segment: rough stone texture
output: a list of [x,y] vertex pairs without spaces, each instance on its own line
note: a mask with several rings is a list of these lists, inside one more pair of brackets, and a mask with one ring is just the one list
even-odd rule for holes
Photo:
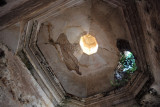
[[141,101],[141,104],[146,107],[158,107],[160,104],[160,96],[148,94],[147,94],[144,96],[143,97]]
[[19,21],[23,19],[23,20],[28,18],[30,17],[34,17],[30,14],[32,14],[39,11],[41,9],[45,7],[43,6],[46,6],[55,1],[56,0],[37,0],[39,1],[35,0],[15,0],[14,2],[10,0],[6,0],[8,1],[8,4],[3,7],[0,7],[0,21],[1,19],[0,24],[0,30],[13,24],[14,24]]
[[145,37],[144,40],[145,38],[146,49],[145,51],[147,56],[146,57],[148,65],[149,70],[151,71],[154,77],[155,81],[155,83],[151,86],[153,87],[157,90],[160,95],[160,77],[159,79],[160,73],[160,54],[159,50],[160,42],[160,24],[160,1],[156,0],[151,0],[153,1],[147,0],[143,0],[138,2],[137,1],[137,6],[139,11],[139,15],[140,15],[142,21],[142,25]]
[[13,0],[15,1],[11,0],[1,0],[6,2],[6,4],[4,4],[4,5],[0,7],[0,16],[4,16],[3,15],[10,12],[11,10],[12,12],[12,9],[16,8],[16,7],[21,5],[25,2],[29,0]]
[[0,60],[0,103],[1,107],[21,107],[21,106],[25,107],[42,106],[46,107],[47,106],[51,107],[53,106],[49,99],[48,99],[43,91],[32,76],[25,66],[18,57],[11,52],[5,47],[2,45],[0,45],[0,48],[5,52],[5,56],[1,57]]
[[20,31],[20,25],[21,24],[17,23],[11,26],[6,29],[2,30],[0,33],[0,42],[6,45],[8,45],[6,46],[14,52],[16,52],[18,44]]
[[[77,6],[71,8],[64,12],[62,16],[52,17],[42,24],[38,37],[38,45],[49,62],[50,66],[54,69],[56,74],[61,81],[66,90],[78,96],[84,97],[97,93],[102,92],[110,87],[110,80],[113,79],[113,70],[117,64],[118,58],[117,53],[120,53],[116,47],[116,40],[120,37],[123,39],[127,39],[132,45],[137,44],[131,41],[127,36],[129,34],[127,29],[125,28],[124,19],[120,17],[122,15],[121,12],[116,5],[108,6],[108,4],[98,0],[99,2],[95,2],[93,7],[90,6],[90,3],[82,5],[83,9],[82,10]],[[1,92],[0,101],[1,105],[6,106],[30,106],[34,105],[39,106],[41,105],[46,106],[46,104],[51,104],[41,89],[25,67],[16,55],[9,51],[5,51],[6,57],[0,59],[0,69],[2,69],[0,77],[0,94]],[[133,21],[129,24],[137,30],[135,32],[139,42],[138,46],[145,51],[145,57],[137,59],[147,60],[148,68],[152,73],[156,82],[151,86],[156,89],[158,94],[160,94],[160,77],[159,79],[160,71],[160,43],[159,45],[160,37],[159,35],[160,31],[160,21],[159,17],[160,11],[159,7],[160,2],[157,0],[136,0],[137,5],[139,14],[141,21],[134,15],[136,11],[135,8],[129,6],[127,7],[128,11],[133,8],[133,12],[128,14],[135,17],[128,17]],[[108,61],[107,65],[112,67],[107,69],[107,74],[105,70],[100,70],[99,75],[96,74],[97,71],[90,73],[90,71],[94,71],[95,69],[88,71],[85,67],[90,64],[99,64],[103,66],[104,62],[100,59],[98,63],[89,63],[94,62],[94,58],[98,56],[93,56],[91,59],[82,53],[78,47],[74,54],[74,55],[82,64],[81,65],[82,77],[79,76],[73,71],[70,72],[63,61],[63,58],[61,52],[60,46],[53,44],[49,44],[56,41],[60,33],[65,33],[69,39],[70,44],[78,43],[79,36],[87,31],[97,37],[101,47],[98,52],[99,55],[105,59],[102,60]],[[3,28],[11,24],[16,22],[20,19],[24,19],[25,15],[33,12],[36,12],[39,7],[47,6],[52,0],[47,0],[41,4],[42,0],[38,1],[34,0],[28,0],[24,1],[25,3],[21,2],[20,0],[16,0],[15,5],[14,4],[3,13],[1,12],[0,20],[4,20],[0,22],[0,28]],[[0,41],[8,46],[11,50],[16,51],[18,43],[19,36],[19,26],[17,23],[18,27],[14,25],[8,28],[1,31],[0,36]],[[137,106],[137,104],[134,100],[130,100],[129,96],[126,96],[128,102],[123,104],[119,104],[120,107]],[[159,98],[155,98],[154,96],[150,96],[146,95],[144,98],[145,102],[149,101],[152,103],[156,100],[155,104],[159,103]],[[106,107],[109,102],[103,101],[96,104],[89,107]],[[52,29],[48,30],[48,25],[52,25]],[[143,29],[139,30],[141,23]],[[114,1],[109,3],[117,2],[116,0],[112,0]],[[69,107],[74,107],[74,105],[69,105]],[[3,7],[4,11],[7,7]],[[138,27],[135,23],[139,23]],[[83,32],[83,27],[86,31]],[[37,91],[39,88],[41,92]],[[10,4],[9,0],[6,1]],[[76,35],[78,31],[79,35]],[[1,55],[1,49],[0,51],[0,57]],[[90,61],[86,61],[87,58]],[[78,24],[82,27],[77,26]],[[9,10],[13,9],[13,11]],[[95,68],[97,67],[91,66]],[[88,87],[86,90],[86,86]],[[110,0],[103,0],[108,1]]]

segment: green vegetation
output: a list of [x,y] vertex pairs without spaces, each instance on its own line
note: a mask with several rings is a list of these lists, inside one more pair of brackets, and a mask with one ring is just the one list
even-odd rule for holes
[[137,67],[135,62],[134,55],[129,51],[123,51],[125,52],[121,53],[121,57],[119,61],[118,65],[115,71],[114,77],[114,81],[111,81],[111,84],[114,86],[122,86],[126,84],[131,79],[131,75],[136,71]]

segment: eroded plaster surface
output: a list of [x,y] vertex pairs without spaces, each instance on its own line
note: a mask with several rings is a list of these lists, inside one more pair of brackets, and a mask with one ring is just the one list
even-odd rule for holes
[[0,42],[6,45],[7,45],[8,48],[15,52],[16,52],[16,50],[18,45],[20,32],[20,23],[17,23],[13,25],[6,29],[5,29],[0,32]]
[[146,0],[148,1],[138,2],[137,1],[137,5],[141,19],[143,24],[142,25],[144,31],[146,46],[145,45],[146,49],[145,52],[147,53],[147,57],[148,67],[149,69],[152,73],[154,77],[155,81],[152,87],[156,89],[160,95],[160,77],[159,79],[160,71],[160,39],[160,35],[159,37],[160,30],[160,26],[159,11],[160,9],[158,5],[159,3],[160,2],[156,0],[152,1],[150,1]]
[[19,57],[13,54],[13,52],[9,51],[4,45],[0,44],[1,53],[4,52],[4,55],[1,54],[0,61],[0,101],[0,106],[5,107],[18,107],[16,106],[23,107],[21,106],[25,107],[38,106],[36,107],[45,106],[54,107],[54,106],[44,92],[36,81],[31,75],[30,71],[24,65]]
[[[116,68],[119,57],[119,52],[116,46],[116,40],[120,38],[128,40],[134,47],[135,43],[127,36],[129,35],[125,22],[121,8],[117,7],[117,5],[110,5],[106,2],[94,0],[92,2],[88,0],[65,10],[61,8],[61,13],[55,16],[47,17],[41,25],[38,35],[37,45],[53,70],[66,92],[80,97],[85,97],[106,91],[113,90],[109,80],[113,80],[114,68]],[[23,65],[19,58],[11,52],[7,52],[9,62],[7,67],[3,61],[5,58],[1,60],[2,64],[2,69],[5,69],[6,74],[2,72],[2,78],[1,84],[4,88],[1,88],[2,97],[1,101],[3,105],[8,104],[8,105],[12,104],[14,106],[21,105],[25,106],[38,105],[52,104],[45,96],[42,91],[37,91],[33,84],[37,85],[36,81],[30,81],[33,79],[29,72]],[[153,0],[154,2],[145,1],[141,1],[137,1],[137,7],[140,8],[138,12],[141,18],[144,22],[142,25],[144,32],[146,42],[143,46],[145,45],[146,58],[149,64],[148,68],[152,73],[155,79],[155,83],[151,86],[156,89],[159,95],[160,90],[159,85],[159,51],[159,27],[158,4],[157,0]],[[1,42],[8,46],[11,50],[15,51],[17,48],[19,37],[19,23],[6,29],[0,31],[0,42]],[[90,33],[91,35],[95,36],[99,44],[99,48],[97,53],[93,55],[89,56],[83,53],[79,45],[79,41],[80,37],[86,33]],[[123,103],[117,106],[129,106],[133,104],[137,107],[135,100],[130,100],[129,96],[125,96],[127,103]],[[96,104],[90,105],[91,107],[96,106],[105,106],[109,103],[108,100],[104,100]],[[133,21],[131,26],[136,27],[137,23],[133,17]],[[117,100],[113,103],[119,104],[123,100]],[[134,87],[140,86],[139,91],[143,85],[139,84]],[[140,35],[136,35],[138,41]],[[146,103],[150,97],[146,97]],[[27,11],[26,6],[22,8]],[[141,82],[146,79],[141,78]],[[130,12],[134,12],[135,7],[134,9]],[[128,20],[129,17],[127,16],[126,20]],[[42,89],[39,87],[37,88],[40,90]],[[134,53],[137,55],[140,53]],[[9,104],[7,102],[9,98]],[[130,14],[132,18],[132,13]],[[59,35],[64,35],[62,37]],[[138,45],[140,47],[143,45]],[[141,58],[136,60],[141,60]],[[19,79],[17,83],[17,78]],[[27,84],[28,88],[27,86],[23,84]],[[133,32],[137,33],[138,31]],[[133,33],[131,28],[131,32]],[[27,74],[25,73],[27,70]],[[13,90],[11,89],[13,86]]]
[[[116,68],[118,61],[120,57],[119,55],[119,51],[116,46],[117,39],[120,38],[128,40],[128,34],[126,30],[125,21],[122,15],[123,15],[121,9],[117,7],[113,7],[105,2],[94,0],[96,1],[87,1],[80,4],[67,9],[63,11],[57,16],[52,16],[45,20],[41,25],[40,30],[38,34],[38,39],[37,43],[39,48],[57,76],[65,90],[69,93],[81,97],[86,97],[100,92],[107,91],[111,90],[113,88],[110,83],[111,80],[113,80],[114,73],[114,69]],[[82,50],[79,44],[80,37],[88,33],[93,35],[97,40],[99,47],[98,52],[90,56],[82,52]]]

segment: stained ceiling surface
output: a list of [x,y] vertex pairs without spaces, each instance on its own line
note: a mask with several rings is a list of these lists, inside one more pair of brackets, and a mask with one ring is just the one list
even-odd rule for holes
[[[113,90],[113,86],[109,82],[114,79],[114,71],[118,63],[120,57],[119,52],[116,46],[116,42],[118,38],[125,39],[127,40],[128,36],[127,29],[123,15],[122,11],[119,7],[114,7],[105,2],[96,0],[90,1],[92,0],[88,0],[80,3],[71,7],[66,9],[62,9],[62,11],[57,15],[52,16],[47,19],[41,24],[40,29],[38,36],[37,44],[39,48],[53,70],[66,92],[79,97],[87,97],[101,92]],[[90,34],[96,38],[98,45],[98,49],[97,53],[90,55],[84,54],[79,44],[80,37],[86,34]]]

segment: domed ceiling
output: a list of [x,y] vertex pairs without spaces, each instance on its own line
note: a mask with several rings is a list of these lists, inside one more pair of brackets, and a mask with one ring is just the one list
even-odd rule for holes
[[[119,52],[116,46],[116,40],[119,38],[123,38],[127,39],[127,35],[125,23],[123,18],[121,9],[117,7],[112,7],[108,4],[106,2],[93,0],[95,1],[87,0],[89,1],[84,1],[67,9],[63,10],[55,16],[52,16],[47,19],[41,24],[39,33],[37,35],[38,39],[37,44],[44,56],[60,81],[65,90],[69,93],[75,95],[79,97],[86,97],[98,93],[111,90],[112,88],[110,82],[114,77],[114,71],[117,65],[119,58]],[[82,50],[79,43],[81,35],[82,36],[86,34],[90,34],[96,38],[98,45],[98,49],[97,53],[90,55],[85,54]]]
[[[133,11],[129,10],[128,7],[125,7],[125,3],[123,1],[122,5],[115,3],[114,4],[115,0],[110,1],[106,0],[57,0],[52,4],[40,11],[38,15],[34,18],[28,21],[28,22],[24,27],[21,38],[19,48],[24,48],[22,49],[29,59],[35,70],[34,75],[33,75],[37,80],[46,93],[52,100],[58,104],[66,95],[72,96],[77,100],[83,103],[82,105],[92,104],[94,102],[102,101],[106,101],[109,105],[114,103],[117,104],[120,98],[124,101],[134,98],[148,79],[148,76],[145,76],[144,72],[145,66],[145,61],[142,56],[144,55],[142,49],[136,44],[142,44],[138,36],[134,36],[140,34],[140,29],[137,25],[131,26],[138,19],[132,17]],[[114,74],[121,56],[120,55],[120,50],[117,45],[118,40],[126,41],[131,49],[130,49],[133,53],[136,58],[136,61],[138,68],[131,80],[126,86],[121,88],[116,94],[115,92],[115,87],[110,84],[114,79]],[[98,46],[98,50],[91,54],[87,54],[82,48],[80,44],[80,40],[84,35],[88,35],[93,36],[93,40],[97,40],[92,45]],[[125,98],[124,94],[129,96]],[[123,45],[123,43],[119,45]],[[115,100],[113,103],[113,99]]]

